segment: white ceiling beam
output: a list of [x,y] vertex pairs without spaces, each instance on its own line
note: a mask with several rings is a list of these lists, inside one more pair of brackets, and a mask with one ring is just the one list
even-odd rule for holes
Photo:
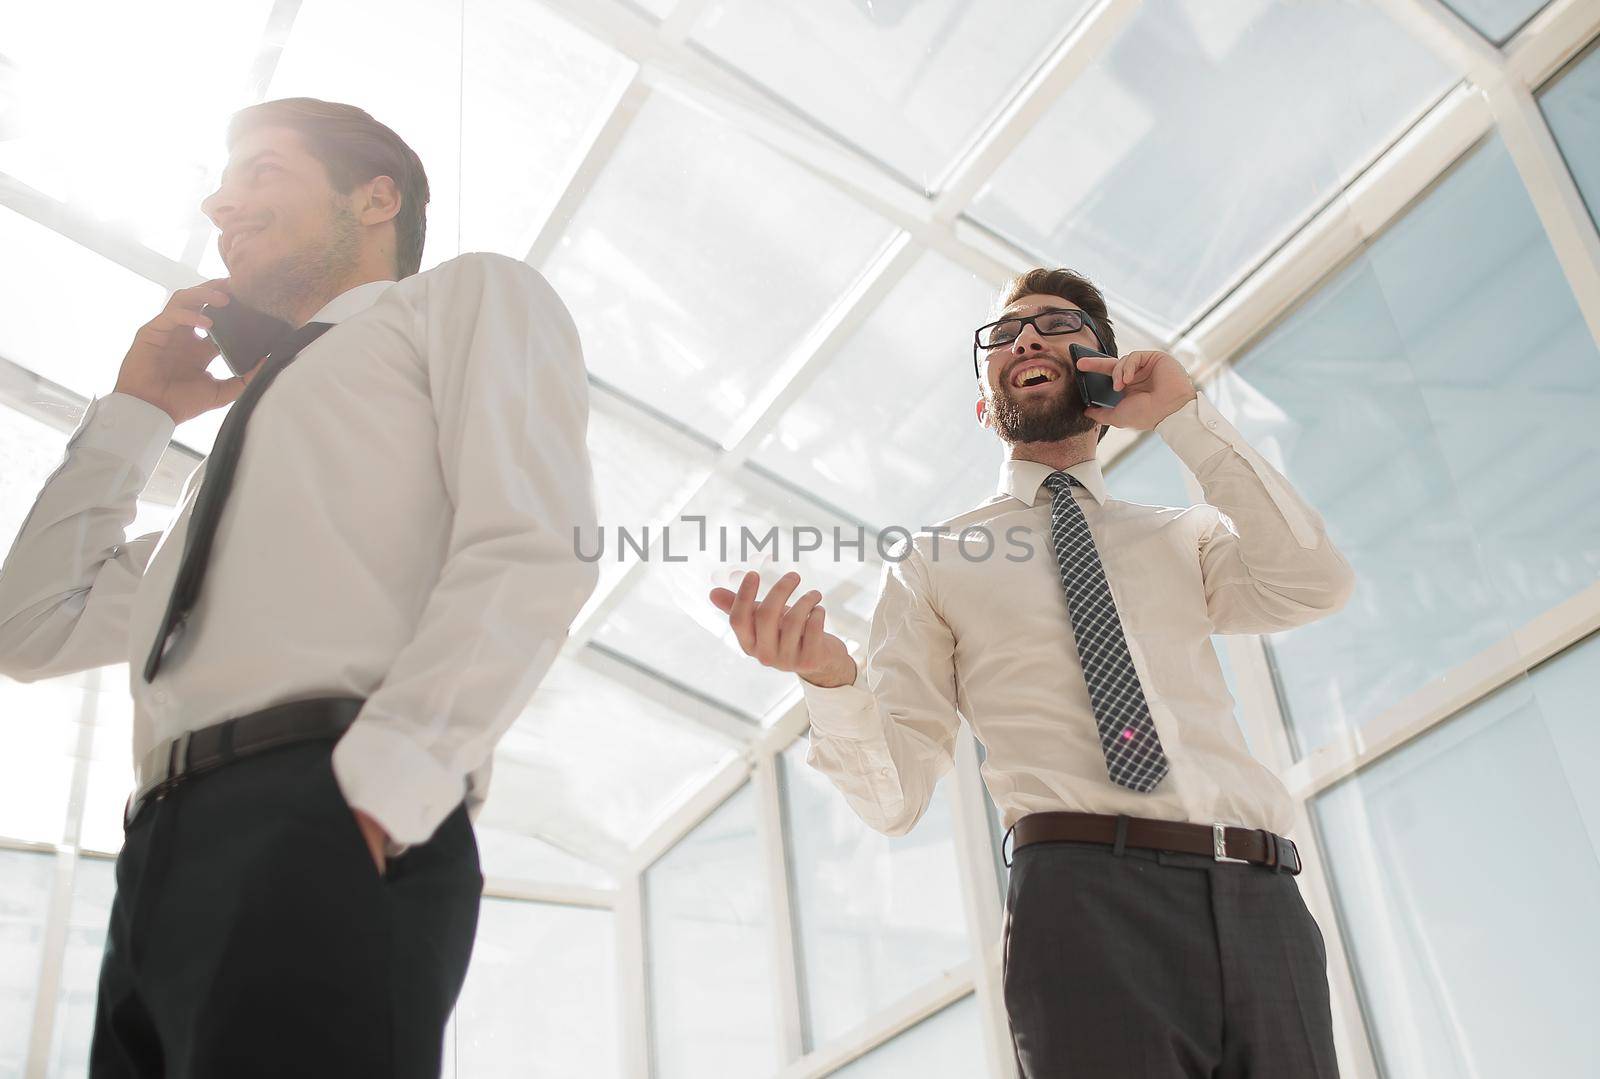
[[0,204],[52,230],[111,261],[171,291],[192,286],[202,280],[196,270],[151,249],[126,232],[112,227],[69,205],[51,198],[10,175],[0,172]]
[[1505,48],[1505,66],[1518,82],[1534,91],[1538,88],[1600,33],[1600,4],[1592,0],[1554,0],[1515,35]]
[[1063,37],[1023,86],[947,174],[933,203],[933,220],[943,223],[952,222],[967,210],[973,198],[1071,84],[1109,49],[1138,11],[1143,0],[1098,0]]

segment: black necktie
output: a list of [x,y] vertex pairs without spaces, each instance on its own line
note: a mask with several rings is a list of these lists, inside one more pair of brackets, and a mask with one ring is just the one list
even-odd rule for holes
[[212,453],[207,457],[206,469],[189,524],[183,554],[169,603],[142,673],[147,683],[153,680],[175,632],[183,626],[198,599],[217,525],[229,495],[249,416],[273,380],[304,348],[333,326],[329,323],[311,322],[297,330],[265,357],[257,374],[236,401],[219,430]]

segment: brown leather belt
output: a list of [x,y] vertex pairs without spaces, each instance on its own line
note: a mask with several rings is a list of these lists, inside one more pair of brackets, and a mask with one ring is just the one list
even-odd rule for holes
[[1090,842],[1152,850],[1203,855],[1224,863],[1244,863],[1299,875],[1302,866],[1294,842],[1268,831],[1227,826],[1219,823],[1207,825],[1132,817],[1070,812],[1044,812],[1026,815],[1011,828],[1014,850],[1040,842],[1063,841]]
[[185,780],[219,768],[233,761],[287,745],[314,740],[337,741],[353,722],[365,702],[359,698],[333,697],[289,702],[182,734],[157,745],[136,764],[137,788],[125,807],[124,828],[128,828],[145,805],[162,799]]

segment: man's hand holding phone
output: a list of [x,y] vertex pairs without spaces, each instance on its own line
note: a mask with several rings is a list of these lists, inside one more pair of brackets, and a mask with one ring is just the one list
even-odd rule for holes
[[1196,390],[1192,380],[1180,361],[1168,353],[1156,350],[1129,352],[1119,359],[1096,354],[1074,355],[1079,368],[1111,376],[1114,390],[1122,395],[1115,408],[1091,407],[1085,409],[1085,415],[1096,422],[1114,427],[1143,431],[1151,429],[1196,397]]
[[176,424],[235,401],[251,377],[215,378],[206,369],[219,350],[210,338],[194,333],[211,329],[211,319],[200,310],[204,305],[224,306],[231,302],[223,280],[212,280],[174,293],[159,315],[139,329],[119,371],[114,391],[137,397],[165,410]]
[[815,685],[830,688],[854,683],[857,667],[842,639],[824,630],[825,610],[820,605],[821,593],[812,589],[791,605],[787,601],[801,581],[797,573],[787,573],[774,584],[763,601],[757,602],[760,584],[759,573],[749,571],[741,581],[737,593],[724,588],[712,589],[710,599],[716,608],[728,614],[730,624],[742,649],[768,667],[796,674]]

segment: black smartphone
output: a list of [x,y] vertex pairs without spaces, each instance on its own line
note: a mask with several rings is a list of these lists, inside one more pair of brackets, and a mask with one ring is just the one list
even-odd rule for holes
[[1068,348],[1075,367],[1075,380],[1080,396],[1086,407],[1114,408],[1123,398],[1123,392],[1113,389],[1114,381],[1110,374],[1084,370],[1076,366],[1082,356],[1092,356],[1115,359],[1104,353],[1080,344],[1073,344]]
[[228,304],[218,307],[206,305],[201,310],[213,323],[207,334],[217,346],[226,364],[235,375],[241,376],[249,372],[280,342],[293,332],[294,327],[287,322],[247,306],[233,298]]

